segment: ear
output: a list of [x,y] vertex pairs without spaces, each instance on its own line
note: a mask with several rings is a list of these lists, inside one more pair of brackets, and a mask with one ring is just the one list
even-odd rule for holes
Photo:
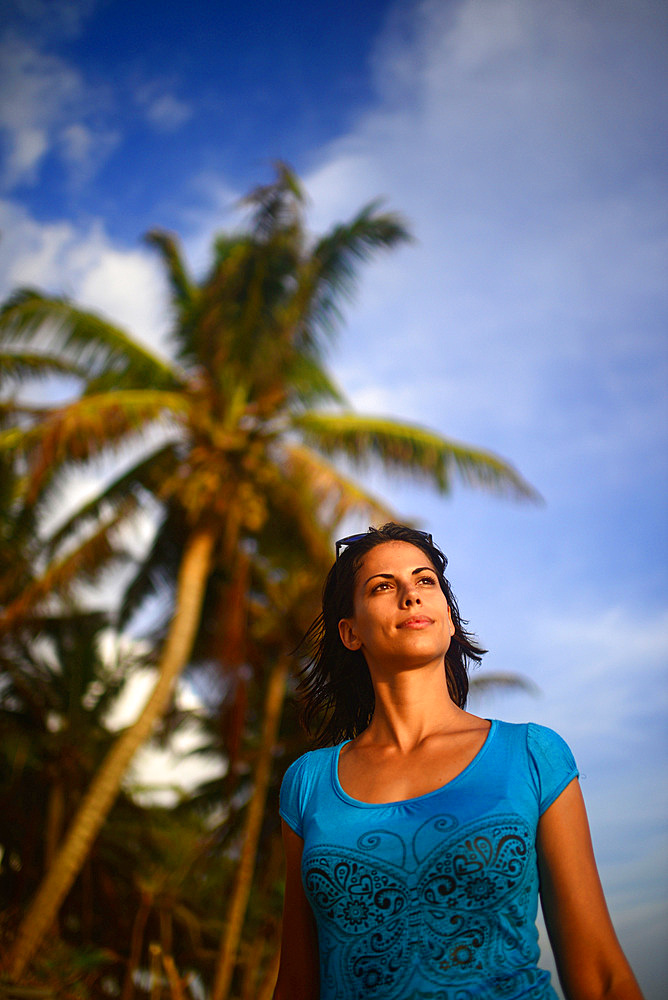
[[447,610],[449,625],[450,637],[454,636],[455,632],[455,627],[452,618],[451,610],[448,604]]
[[341,619],[338,624],[339,635],[344,646],[351,651],[359,650],[361,647],[361,640],[356,634],[352,624],[351,619]]

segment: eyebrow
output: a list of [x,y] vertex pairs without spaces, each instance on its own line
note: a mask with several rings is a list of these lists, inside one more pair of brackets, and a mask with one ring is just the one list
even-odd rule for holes
[[[371,575],[364,583],[364,587],[373,579],[378,577],[385,579],[395,579],[394,574],[388,573],[380,573]],[[430,566],[421,566],[423,567],[418,567],[411,572],[411,576],[414,576],[423,572],[426,570],[436,575],[436,570]]]

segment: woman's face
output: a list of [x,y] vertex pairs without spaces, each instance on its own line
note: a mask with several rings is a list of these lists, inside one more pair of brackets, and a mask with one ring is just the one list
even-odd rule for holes
[[414,667],[436,661],[442,663],[454,632],[450,611],[435,570],[429,559],[421,549],[407,542],[391,541],[378,544],[365,555],[356,575],[352,616],[339,621],[339,632],[342,642],[348,649],[361,650],[370,668],[395,666]]

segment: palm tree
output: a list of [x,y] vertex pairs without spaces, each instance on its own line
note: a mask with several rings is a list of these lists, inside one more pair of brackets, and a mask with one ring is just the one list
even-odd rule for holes
[[[167,532],[179,526],[181,549],[174,599],[174,613],[159,665],[156,686],[137,722],[120,737],[94,779],[57,856],[21,926],[11,956],[11,973],[18,978],[57,912],[113,802],[128,764],[169,704],[177,678],[190,657],[212,568],[221,565],[232,580],[238,555],[249,542],[268,530],[278,510],[294,528],[293,543],[311,551],[318,514],[310,502],[317,489],[301,490],[303,482],[325,475],[337,478],[323,457],[343,456],[355,462],[375,457],[387,467],[422,477],[446,493],[456,473],[467,483],[521,498],[536,494],[513,468],[494,455],[452,442],[424,429],[350,413],[323,365],[324,349],[339,318],[339,303],[352,289],[358,265],[379,250],[390,248],[409,238],[402,221],[372,205],[319,239],[309,239],[304,221],[302,192],[293,173],[280,165],[276,182],[254,190],[247,200],[252,214],[247,231],[217,237],[212,268],[199,284],[189,276],[174,237],[154,231],[147,238],[163,259],[170,285],[173,318],[171,359],[160,357],[113,324],[60,298],[25,289],[13,295],[0,314],[0,346],[16,377],[61,366],[82,379],[82,391],[67,403],[21,412],[0,437],[0,446],[25,468],[24,508],[42,512],[72,467],[130,447],[144,449],[126,469],[46,541],[50,559],[83,537],[108,544],[115,524],[139,511],[148,493],[164,505],[166,516],[156,535],[156,547],[168,545]],[[49,595],[35,583],[6,607],[0,625],[4,629]],[[364,492],[338,475],[339,482],[367,504]]]
[[[106,725],[107,716],[135,668],[147,664],[147,657],[119,642],[112,652],[110,628],[104,612],[76,611],[30,618],[0,640],[0,843],[11,862],[2,879],[2,906],[8,919],[29,899],[52,864],[67,824],[76,811],[80,798],[116,736]],[[117,798],[102,832],[68,898],[64,924],[67,938],[90,956],[92,950],[103,956],[107,968],[119,961],[127,939],[125,914],[132,911],[136,894],[133,873],[156,855],[152,816],[123,791]]]
[[[276,560],[279,565],[291,560],[290,573],[277,573],[270,563],[255,567],[255,593],[259,596],[249,604],[246,658],[258,677],[265,675],[264,695],[258,744],[251,756],[254,764],[252,776],[252,791],[246,808],[240,840],[239,858],[230,895],[211,996],[213,1000],[224,1000],[228,995],[251,891],[276,746],[280,729],[290,663],[286,650],[293,649],[317,610],[323,577],[330,563],[329,545],[324,545],[321,564],[299,558],[300,552],[286,553]],[[280,534],[274,542],[274,548],[280,548]]]

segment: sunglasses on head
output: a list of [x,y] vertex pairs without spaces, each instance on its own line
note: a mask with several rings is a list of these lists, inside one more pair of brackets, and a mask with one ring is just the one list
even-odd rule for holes
[[[368,531],[347,536],[336,541],[336,561],[338,561],[341,551],[351,545],[352,545],[368,536],[371,533]],[[415,533],[425,538],[429,545],[433,545],[432,534],[421,530],[415,529]]]

